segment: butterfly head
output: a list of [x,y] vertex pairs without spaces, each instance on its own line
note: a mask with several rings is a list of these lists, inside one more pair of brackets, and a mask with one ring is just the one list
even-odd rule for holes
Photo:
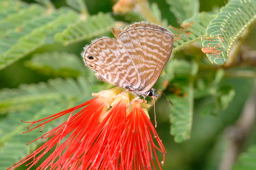
[[147,93],[146,95],[150,97],[158,97],[158,95],[155,89],[151,88]]
[[102,68],[104,67],[106,61],[105,60],[107,54],[102,49],[104,45],[99,39],[98,41],[94,42],[93,42],[89,45],[85,47],[84,46],[84,50],[81,55],[82,55],[84,63],[91,69],[97,72],[98,71]]

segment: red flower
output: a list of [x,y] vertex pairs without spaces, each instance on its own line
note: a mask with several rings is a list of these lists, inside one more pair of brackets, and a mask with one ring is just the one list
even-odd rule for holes
[[[120,90],[119,88],[103,91],[95,95],[96,97],[84,103],[72,108],[31,123],[32,128],[29,131],[33,130],[66,114],[70,114],[68,120],[33,141],[43,138],[48,140],[43,145],[11,167],[10,170],[24,164],[30,168],[36,165],[38,169],[122,169],[126,170],[137,169],[161,169],[162,165],[158,158],[158,152],[162,153],[164,161],[165,153],[165,149],[155,129],[151,123],[146,110],[147,106],[144,100],[139,99],[128,93]],[[48,152],[49,155],[40,165],[39,162]]]

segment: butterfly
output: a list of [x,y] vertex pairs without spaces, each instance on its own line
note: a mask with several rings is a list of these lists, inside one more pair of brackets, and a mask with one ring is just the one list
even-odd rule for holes
[[84,62],[91,70],[95,71],[98,79],[126,89],[139,96],[156,96],[156,91],[152,88],[158,79],[164,67],[168,61],[171,55],[173,43],[173,34],[168,30],[160,26],[154,24],[139,22],[130,25],[123,29],[117,28],[113,28],[112,31],[115,38],[103,37],[92,41],[90,45],[84,47],[82,55]]

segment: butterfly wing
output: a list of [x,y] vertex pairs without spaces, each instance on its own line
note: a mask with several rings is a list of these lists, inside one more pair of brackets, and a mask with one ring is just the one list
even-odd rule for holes
[[134,90],[135,93],[140,94],[144,94],[151,89],[159,77],[172,52],[173,38],[172,33],[165,29],[157,25],[145,23],[136,23],[130,26],[129,26],[123,31],[117,35],[117,39],[122,43],[134,64],[139,73],[138,84]]
[[132,87],[139,88],[135,85],[138,84],[139,87],[138,81],[140,77],[138,71],[122,43],[114,39],[105,37],[107,38],[101,38],[94,41],[88,46],[84,48],[84,51],[82,55],[85,63],[89,68],[96,72],[96,76],[100,79],[114,85],[132,90]]

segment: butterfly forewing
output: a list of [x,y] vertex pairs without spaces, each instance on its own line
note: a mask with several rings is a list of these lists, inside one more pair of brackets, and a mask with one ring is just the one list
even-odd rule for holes
[[[84,61],[89,68],[96,72],[96,76],[100,79],[107,82],[124,88],[132,86],[133,83],[135,83],[134,80],[138,79],[139,75],[137,73],[136,67],[130,67],[133,65],[132,61],[129,56],[124,47],[123,44],[114,39],[109,38],[101,38],[96,40],[84,49],[83,57]],[[130,70],[128,74],[127,70]]]
[[155,83],[159,77],[161,73],[171,54],[172,49],[173,37],[171,33],[167,30],[157,25],[141,23],[137,23],[132,25],[118,35],[118,40],[122,41],[122,42],[134,63],[135,63],[135,66],[139,72],[140,80],[139,84],[140,84],[139,88],[135,90],[139,93],[145,93],[152,88]]
[[86,65],[96,72],[97,77],[107,82],[127,89],[139,95],[145,95],[153,86],[159,77],[163,69],[171,54],[172,49],[173,37],[169,31],[159,26],[145,23],[136,23],[129,26],[122,31],[115,31],[117,35],[115,35],[116,39],[106,38],[102,38],[98,39],[85,48],[83,55]]

